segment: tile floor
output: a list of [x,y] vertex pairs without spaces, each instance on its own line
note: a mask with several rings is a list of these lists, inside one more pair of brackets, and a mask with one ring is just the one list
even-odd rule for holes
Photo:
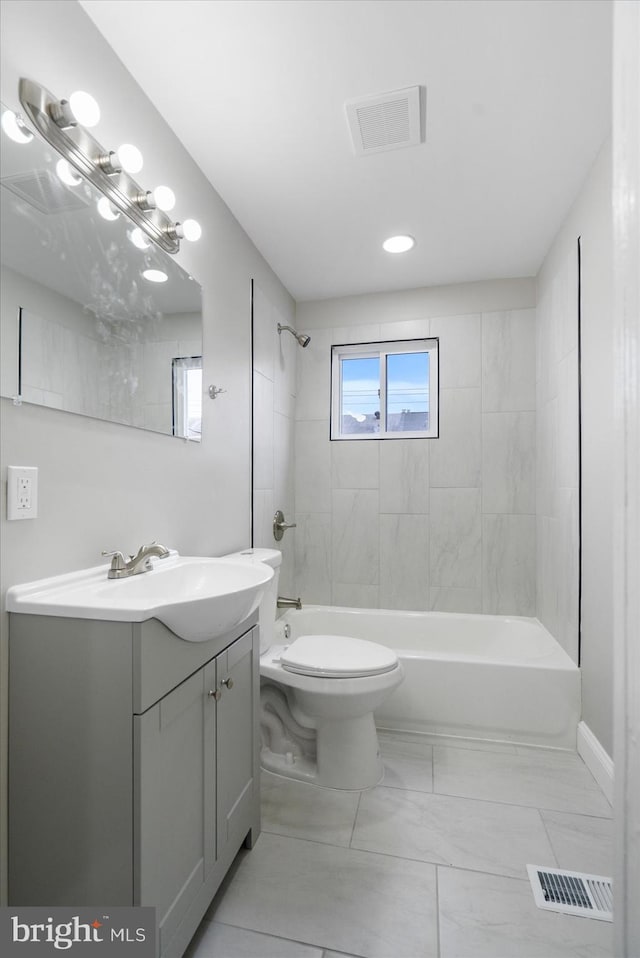
[[252,852],[241,851],[192,942],[186,958],[340,958],[612,958],[612,924],[540,910],[535,906],[526,870],[527,862],[610,876],[612,872],[612,827],[610,806],[579,757],[571,753],[459,741],[455,743],[399,734],[380,734],[385,776],[381,786],[359,793],[326,790],[263,773],[262,833]]

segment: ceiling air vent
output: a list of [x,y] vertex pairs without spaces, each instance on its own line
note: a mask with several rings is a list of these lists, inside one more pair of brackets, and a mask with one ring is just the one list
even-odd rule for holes
[[21,199],[41,212],[48,215],[82,209],[90,205],[90,200],[80,193],[69,189],[47,169],[3,178],[1,184]]
[[416,86],[376,96],[349,101],[345,105],[352,138],[356,154],[363,155],[391,150],[421,144],[420,86]]
[[531,865],[527,865],[528,872],[536,904],[539,908],[612,922],[613,904],[612,880],[605,877]]

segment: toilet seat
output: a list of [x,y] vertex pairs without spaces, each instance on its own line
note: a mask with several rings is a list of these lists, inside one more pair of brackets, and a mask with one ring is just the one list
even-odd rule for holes
[[368,641],[340,635],[302,635],[283,651],[280,661],[281,667],[287,671],[302,675],[329,678],[353,678],[380,675],[398,668],[398,659],[393,651],[385,647]]

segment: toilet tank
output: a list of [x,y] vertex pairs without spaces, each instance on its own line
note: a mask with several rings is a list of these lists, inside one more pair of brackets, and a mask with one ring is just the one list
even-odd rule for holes
[[282,555],[279,550],[267,548],[253,548],[230,554],[223,558],[249,562],[259,562],[269,565],[274,571],[274,575],[266,589],[259,607],[260,649],[261,654],[273,645],[280,570]]

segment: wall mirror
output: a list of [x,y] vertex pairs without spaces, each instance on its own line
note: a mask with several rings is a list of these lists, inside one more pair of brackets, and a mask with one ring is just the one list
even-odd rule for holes
[[202,367],[201,286],[167,254],[148,242],[125,216],[117,212],[88,181],[81,177],[36,133],[29,142],[17,143],[1,130],[1,303],[2,362],[0,391],[3,396],[196,441],[201,437]]

